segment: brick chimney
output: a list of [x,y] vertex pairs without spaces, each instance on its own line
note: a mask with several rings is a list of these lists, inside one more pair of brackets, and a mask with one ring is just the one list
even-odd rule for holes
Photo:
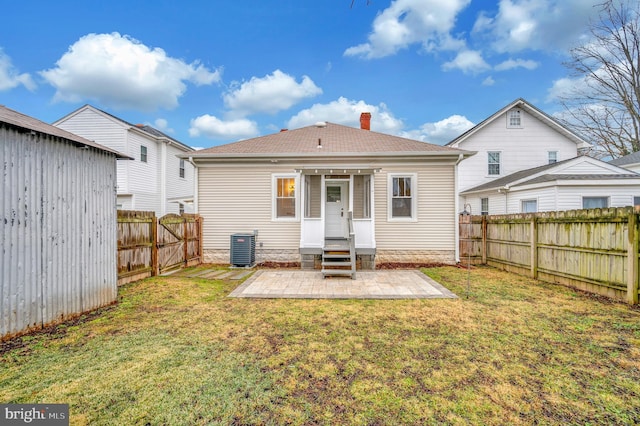
[[372,113],[367,112],[363,112],[360,117],[360,121],[361,129],[366,130],[370,130],[371,114]]

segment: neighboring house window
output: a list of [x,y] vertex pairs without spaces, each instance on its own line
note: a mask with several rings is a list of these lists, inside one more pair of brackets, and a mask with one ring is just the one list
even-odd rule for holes
[[416,213],[417,205],[416,194],[417,174],[389,174],[390,197],[389,204],[390,204],[389,215],[389,220],[416,220]]
[[609,201],[608,197],[583,197],[582,199],[583,209],[606,208],[608,207]]
[[147,147],[145,146],[141,146],[140,149],[140,161],[146,163],[147,161]]
[[522,126],[522,114],[521,110],[517,109],[512,109],[514,110],[510,110],[507,114],[507,127],[510,128],[521,128]]
[[488,215],[489,213],[489,198],[481,198],[481,215]]
[[185,176],[185,161],[184,159],[180,159],[179,170],[179,177],[184,178]]
[[179,213],[180,215],[184,214],[185,210],[184,204],[180,203],[179,204]]
[[488,152],[488,174],[491,175],[500,175],[500,152]]
[[296,204],[296,175],[282,175],[280,176],[274,176],[273,182],[274,184],[274,218],[279,219],[297,219]]
[[549,151],[548,154],[548,164],[552,164],[557,163],[557,151]]
[[634,206],[639,206],[640,204],[640,196],[634,196]]
[[533,199],[535,200],[522,200],[522,213],[533,213],[537,212],[537,200]]

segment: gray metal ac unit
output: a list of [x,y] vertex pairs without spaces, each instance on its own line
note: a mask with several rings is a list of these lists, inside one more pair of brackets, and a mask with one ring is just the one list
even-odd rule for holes
[[241,233],[231,235],[230,250],[230,264],[234,266],[250,267],[254,265],[255,261],[255,234],[239,234]]

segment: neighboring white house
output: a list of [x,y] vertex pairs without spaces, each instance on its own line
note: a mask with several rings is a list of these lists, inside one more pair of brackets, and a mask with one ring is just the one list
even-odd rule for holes
[[193,212],[194,168],[187,158],[178,158],[178,155],[193,152],[194,149],[147,125],[134,125],[90,105],[86,105],[56,121],[53,125],[133,157],[134,161],[119,162],[117,172],[117,203],[118,209],[155,211],[159,217],[169,213]]
[[[588,143],[554,119],[526,101],[520,98],[511,103],[447,144],[447,146],[477,152],[474,156],[464,160],[459,166],[458,189],[461,192],[509,175],[516,172],[547,164],[551,164],[576,157],[580,151],[591,147]],[[493,207],[490,200],[489,212],[498,211],[501,207]],[[480,210],[474,210],[473,214],[480,213]]]
[[616,159],[609,161],[609,163],[618,166],[623,167],[627,169],[635,172],[640,173],[640,151],[638,151]]
[[324,123],[214,147],[189,154],[197,167],[197,211],[204,219],[203,237],[205,262],[229,263],[231,233],[257,233],[257,257],[261,262],[300,263],[306,268],[317,267],[327,246],[349,236],[348,218],[351,212],[358,267],[369,268],[382,263],[453,263],[457,261],[458,209],[455,184],[458,163],[474,153],[370,131],[370,114],[362,113],[360,129],[331,123]]
[[117,297],[116,160],[129,158],[113,150],[0,105],[0,164],[4,165],[0,177],[0,243],[0,338],[6,337],[44,326],[114,302]]
[[460,192],[464,204],[469,204],[473,214],[508,214],[595,208],[620,207],[640,204],[640,175],[623,168],[586,156],[580,156],[566,160],[517,172]]

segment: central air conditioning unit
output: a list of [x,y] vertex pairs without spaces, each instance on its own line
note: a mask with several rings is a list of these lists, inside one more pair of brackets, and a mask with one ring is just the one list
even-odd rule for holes
[[255,234],[249,234],[245,233],[241,234],[239,233],[231,235],[230,248],[230,263],[232,266],[245,267],[252,267],[255,263]]

